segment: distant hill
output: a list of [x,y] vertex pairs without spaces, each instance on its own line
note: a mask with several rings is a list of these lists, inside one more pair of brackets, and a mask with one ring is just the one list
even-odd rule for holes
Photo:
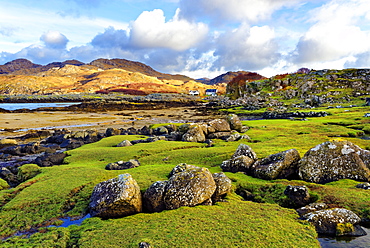
[[69,60],[62,62],[54,62],[47,65],[43,65],[35,64],[28,60],[24,59],[18,59],[0,66],[0,94],[53,94],[86,93],[100,93],[119,92],[129,94],[139,94],[143,95],[153,93],[181,93],[188,94],[190,90],[198,90],[202,96],[207,88],[212,88],[217,89],[221,94],[225,92],[225,85],[214,85],[210,86],[183,75],[174,75],[161,73],[142,63],[121,59],[98,59],[86,64],[77,60]]
[[267,78],[263,76],[253,72],[241,71],[234,72],[230,71],[230,72],[225,73],[214,78],[209,80],[205,79],[201,79],[203,83],[205,83],[211,85],[220,84],[225,83],[226,84],[230,82],[236,77],[241,74],[245,76],[251,80],[258,80],[265,79]]

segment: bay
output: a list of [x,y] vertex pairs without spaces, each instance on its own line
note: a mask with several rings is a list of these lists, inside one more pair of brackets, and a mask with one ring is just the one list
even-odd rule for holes
[[7,110],[11,110],[26,109],[32,110],[45,107],[68,107],[68,106],[80,104],[82,102],[53,102],[49,103],[0,103],[0,108]]

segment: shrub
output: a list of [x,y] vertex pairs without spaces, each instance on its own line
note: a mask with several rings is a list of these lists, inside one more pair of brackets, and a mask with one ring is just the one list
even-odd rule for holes
[[18,175],[17,176],[19,181],[23,182],[28,180],[34,177],[41,172],[41,171],[39,166],[35,164],[26,164],[22,166],[21,166],[18,171]]

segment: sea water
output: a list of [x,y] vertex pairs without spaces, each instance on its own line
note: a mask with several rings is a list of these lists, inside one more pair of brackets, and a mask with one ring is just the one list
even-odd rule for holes
[[45,107],[68,107],[68,106],[80,104],[82,102],[54,102],[50,103],[0,103],[0,108],[7,110],[11,110],[26,109],[32,110]]

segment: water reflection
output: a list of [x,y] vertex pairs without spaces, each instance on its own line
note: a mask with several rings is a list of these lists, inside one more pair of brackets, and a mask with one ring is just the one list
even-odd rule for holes
[[370,246],[370,229],[369,229],[362,227],[368,234],[368,235],[357,237],[328,237],[320,236],[318,239],[320,243],[322,248],[369,248]]

